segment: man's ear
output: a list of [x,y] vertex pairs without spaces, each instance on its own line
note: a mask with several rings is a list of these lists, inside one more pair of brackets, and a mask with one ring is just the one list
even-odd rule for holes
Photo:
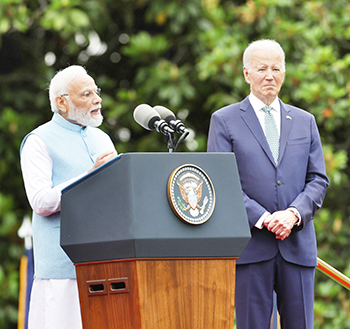
[[244,77],[247,83],[250,84],[250,80],[248,75],[248,71],[246,67],[243,67],[243,69]]
[[69,108],[68,102],[66,98],[62,96],[58,96],[55,98],[55,102],[60,111],[60,112],[67,113]]

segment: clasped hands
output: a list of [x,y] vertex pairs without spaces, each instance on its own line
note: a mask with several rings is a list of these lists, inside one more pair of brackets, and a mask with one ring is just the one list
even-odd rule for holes
[[289,236],[291,232],[293,227],[298,220],[297,216],[291,211],[289,210],[283,210],[281,211],[277,211],[267,216],[265,220],[264,221],[264,226],[270,231],[276,235],[276,239],[279,239],[283,241],[283,240]]

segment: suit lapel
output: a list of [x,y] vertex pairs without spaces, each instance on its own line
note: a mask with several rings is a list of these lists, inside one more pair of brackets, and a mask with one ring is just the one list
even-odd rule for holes
[[286,105],[281,101],[280,100],[281,110],[281,124],[280,141],[280,145],[279,164],[284,154],[284,153],[287,141],[293,122],[293,118],[291,115],[290,110],[287,105]]
[[248,97],[242,101],[241,106],[241,116],[244,121],[258,142],[265,153],[272,163],[274,165],[276,164],[275,163],[269,146],[262,128],[260,123],[253,108],[250,103]]

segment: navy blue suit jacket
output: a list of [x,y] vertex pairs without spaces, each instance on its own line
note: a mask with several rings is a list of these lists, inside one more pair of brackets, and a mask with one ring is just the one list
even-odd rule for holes
[[[241,102],[227,106],[215,112],[212,116],[210,124],[208,140],[208,152],[235,152],[252,237],[236,264],[242,264],[258,262],[271,259],[277,254],[278,250],[286,261],[305,266],[317,266],[317,252],[316,239],[313,218],[315,212],[322,204],[328,185],[321,142],[314,116],[304,110],[285,104],[280,99],[281,111],[281,125],[279,163],[276,168],[272,154],[259,121],[247,97]],[[289,237],[282,241],[277,238],[265,228],[259,229],[253,226],[266,211],[272,213],[278,210],[284,210],[289,207],[294,207],[300,212],[302,219],[302,225],[294,227]]]

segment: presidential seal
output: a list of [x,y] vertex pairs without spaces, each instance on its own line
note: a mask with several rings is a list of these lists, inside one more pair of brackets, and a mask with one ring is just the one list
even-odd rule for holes
[[190,164],[186,164],[175,169],[169,177],[167,190],[169,202],[174,213],[183,221],[187,223],[196,225],[205,223],[211,216],[214,210],[215,204],[215,193],[213,185],[209,177],[200,167]]

